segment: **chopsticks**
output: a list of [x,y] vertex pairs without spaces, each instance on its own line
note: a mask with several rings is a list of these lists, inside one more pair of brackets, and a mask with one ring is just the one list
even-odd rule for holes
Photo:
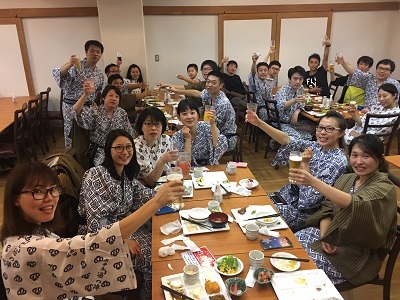
[[197,222],[182,216],[181,217],[182,219],[191,223],[195,224],[199,226],[207,229],[211,231],[212,229],[213,231],[213,227],[211,226],[210,226],[200,223]]
[[194,300],[194,299],[188,296],[173,289],[164,285],[161,285],[161,287],[162,289],[167,291],[180,297],[181,299]]
[[297,258],[286,257],[272,256],[264,255],[264,257],[269,258],[278,259],[289,260],[303,262],[307,262],[311,261],[309,259]]
[[232,192],[231,192],[220,183],[221,184],[219,184],[221,188],[225,191],[227,195],[232,195]]
[[276,213],[276,214],[267,215],[263,216],[258,216],[260,217],[251,218],[243,221],[245,221],[256,220],[266,218],[273,217],[277,217],[281,215],[280,213]]

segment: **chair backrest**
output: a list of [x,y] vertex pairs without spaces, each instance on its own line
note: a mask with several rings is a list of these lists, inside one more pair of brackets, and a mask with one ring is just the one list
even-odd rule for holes
[[275,96],[277,92],[281,87],[282,86],[277,86],[273,88],[272,91],[272,95]]
[[[368,113],[366,116],[366,119],[362,134],[368,133],[368,130],[372,128],[378,128],[378,132],[373,134],[383,139],[385,147],[385,155],[389,155],[391,144],[399,126],[400,120],[400,113],[390,114],[372,114]],[[371,119],[381,119],[375,124],[370,123]]]
[[[339,87],[338,85],[334,85],[333,86],[332,81],[331,81],[329,85],[330,92],[331,94],[333,99],[335,99],[336,94]],[[338,73],[335,73],[335,76],[338,77],[342,77],[344,76]]]
[[264,94],[263,98],[266,104],[267,118],[267,123],[272,126],[280,130],[281,130],[281,122],[279,114],[279,111],[277,107],[277,103],[276,100],[268,99],[267,99]]
[[46,91],[44,91],[40,92],[39,104],[40,110],[40,119],[41,121],[45,121],[47,118],[48,106],[49,98],[49,94],[51,90],[51,89],[49,86]]
[[14,114],[14,143],[18,143],[25,140],[25,137],[24,132],[27,126],[27,119],[26,117],[27,105],[28,104],[24,103],[21,109],[15,111]]
[[28,101],[28,117],[27,115],[28,122],[28,126],[31,128],[38,126],[39,119],[40,113],[40,106],[39,104],[40,96],[39,94],[36,98]]

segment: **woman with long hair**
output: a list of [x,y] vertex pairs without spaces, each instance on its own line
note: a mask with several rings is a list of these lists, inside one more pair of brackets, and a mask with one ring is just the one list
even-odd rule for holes
[[136,85],[130,92],[135,94],[145,92],[146,84],[146,82],[144,82],[141,70],[139,66],[135,64],[131,64],[128,69],[127,74],[125,80],[126,83],[130,84],[134,84]]

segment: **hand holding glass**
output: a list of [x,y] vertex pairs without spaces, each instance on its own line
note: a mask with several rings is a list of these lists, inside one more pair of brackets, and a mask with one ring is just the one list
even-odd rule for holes
[[[291,151],[289,155],[289,168],[292,169],[299,169],[301,168],[302,158],[302,153],[299,151]],[[291,183],[295,183],[296,182],[289,178],[289,182]]]
[[210,111],[213,110],[214,110],[214,106],[209,105],[205,105],[205,110],[203,120],[207,122],[210,122]]
[[257,113],[258,104],[256,103],[247,103],[247,110],[250,110],[256,113]]
[[[182,169],[179,167],[172,167],[167,170],[167,182],[170,182],[176,180],[181,180],[182,182],[183,178]],[[173,201],[171,205],[173,209],[178,210],[182,209],[184,206],[184,204],[182,196],[180,196],[180,197]]]

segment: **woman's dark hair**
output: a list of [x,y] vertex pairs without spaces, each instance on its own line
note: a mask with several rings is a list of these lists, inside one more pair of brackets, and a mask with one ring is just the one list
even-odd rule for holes
[[107,81],[109,85],[112,85],[112,82],[117,79],[123,80],[121,81],[124,82],[124,81],[121,75],[117,74],[114,74],[109,76]]
[[187,99],[184,100],[181,100],[179,104],[178,105],[177,109],[177,113],[179,116],[181,112],[184,112],[188,110],[195,110],[197,113],[199,117],[200,115],[199,109],[197,105],[194,101]]
[[397,88],[396,87],[396,86],[390,83],[384,83],[386,84],[382,84],[379,88],[378,91],[381,90],[385,91],[389,93],[397,98],[399,97]]
[[140,167],[137,161],[136,156],[135,145],[132,136],[126,131],[121,129],[117,129],[109,132],[106,139],[104,149],[105,154],[105,158],[102,164],[109,172],[112,177],[118,180],[121,180],[121,178],[118,174],[115,167],[114,162],[111,155],[111,148],[113,143],[119,136],[123,136],[128,138],[133,146],[133,150],[132,157],[130,161],[124,168],[124,172],[128,179],[132,180],[137,177],[140,170]]
[[118,87],[117,87],[114,85],[108,84],[103,90],[101,96],[104,100],[110,90],[114,90],[118,95],[119,96],[119,100],[121,100],[122,96],[122,94]]
[[378,170],[381,172],[388,173],[388,168],[384,156],[384,147],[383,143],[381,139],[375,135],[371,134],[366,134],[355,137],[348,147],[350,157],[353,147],[356,145],[363,151],[379,162]]
[[[346,120],[345,119],[341,114],[336,111],[331,110],[327,112],[321,119],[332,118],[336,120],[341,131],[343,132],[346,130],[347,126]],[[339,147],[344,149],[346,148],[346,144],[344,138],[344,136],[343,136],[339,138]]]
[[[31,163],[20,163],[12,169],[8,176],[4,192],[4,199],[3,222],[0,234],[0,241],[4,244],[4,239],[11,236],[28,235],[36,234],[48,236],[48,231],[52,226],[52,222],[41,223],[40,225],[27,221],[21,208],[15,205],[21,191],[31,189],[40,186],[60,185],[60,182],[55,172],[51,168],[44,164],[37,162]],[[31,200],[35,202],[39,200]]]
[[162,133],[165,132],[167,125],[167,121],[165,116],[163,112],[159,109],[155,107],[149,107],[147,108],[146,108],[138,115],[136,125],[136,130],[139,135],[143,135],[144,134],[142,128],[143,124],[148,117],[150,117],[153,123],[156,122],[162,122]]
[[139,66],[135,64],[131,64],[128,69],[127,73],[126,78],[131,80],[133,79],[131,75],[131,71],[133,68],[137,68],[139,70],[139,74],[140,74],[137,80],[138,83],[142,83],[143,81],[142,73],[140,68]]

